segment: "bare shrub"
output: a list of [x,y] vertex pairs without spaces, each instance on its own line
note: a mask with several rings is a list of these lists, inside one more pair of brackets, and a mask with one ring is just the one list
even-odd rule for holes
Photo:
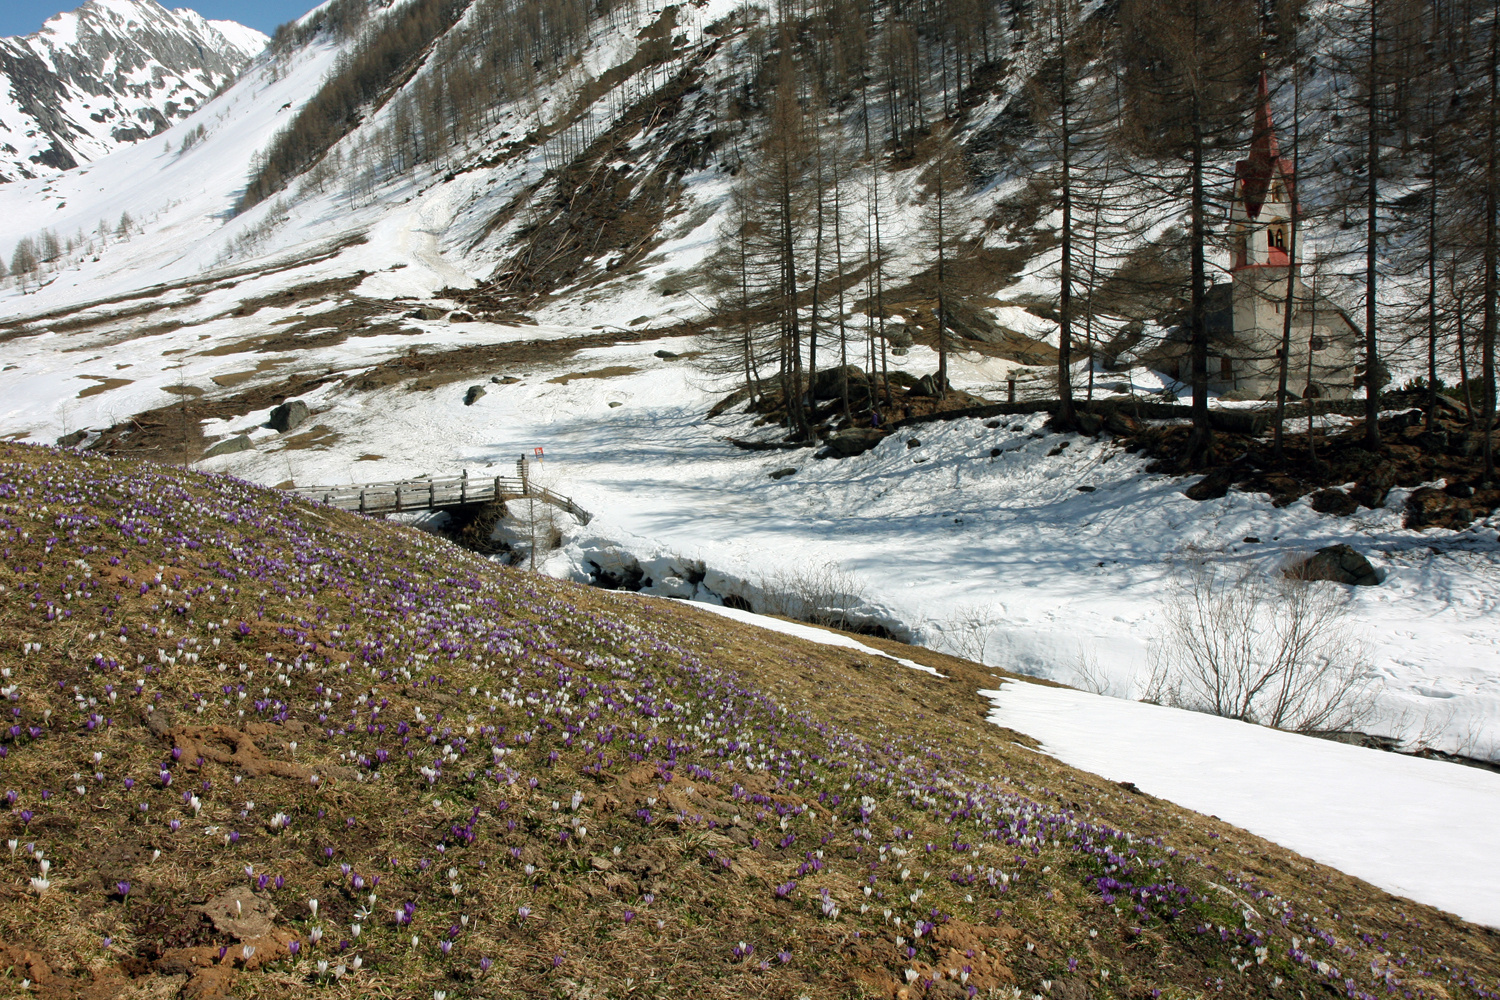
[[866,597],[854,575],[831,562],[820,565],[788,569],[763,579],[760,586],[763,592],[758,611],[839,629],[856,630],[863,620],[855,613],[867,604]]
[[1100,695],[1115,697],[1117,695],[1114,682],[1106,670],[1100,666],[1097,656],[1093,650],[1086,646],[1081,646],[1073,668],[1075,681],[1074,686],[1081,690]]
[[1003,609],[996,604],[975,604],[959,605],[948,618],[934,620],[933,624],[940,633],[939,648],[954,655],[983,665],[985,652],[991,635],[1002,619]]
[[1348,596],[1339,585],[1289,578],[1283,571],[1271,575],[1250,566],[1235,571],[1200,553],[1179,562],[1166,604],[1164,633],[1152,647],[1147,700],[1283,729],[1310,732],[1345,732],[1357,729],[1370,715],[1370,671],[1362,649],[1348,623]]

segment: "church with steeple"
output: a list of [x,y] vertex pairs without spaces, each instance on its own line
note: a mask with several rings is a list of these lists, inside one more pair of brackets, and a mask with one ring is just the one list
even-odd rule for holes
[[[1278,384],[1278,354],[1283,336],[1288,277],[1302,248],[1293,245],[1291,229],[1295,179],[1292,161],[1281,155],[1272,117],[1268,81],[1262,73],[1254,133],[1248,156],[1237,162],[1229,221],[1230,254],[1229,281],[1213,284],[1208,296],[1209,390],[1236,399],[1274,399]],[[1294,280],[1287,389],[1291,398],[1349,398],[1353,393],[1362,335],[1348,315],[1306,280],[1307,273],[1300,269]],[[1182,381],[1190,379],[1184,342],[1164,366]]]

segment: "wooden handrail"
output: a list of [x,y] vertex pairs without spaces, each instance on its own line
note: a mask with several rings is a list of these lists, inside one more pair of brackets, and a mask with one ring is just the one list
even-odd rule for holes
[[371,515],[428,509],[442,509],[483,502],[535,499],[564,510],[586,525],[593,516],[568,497],[560,495],[523,477],[497,477],[472,483],[466,473],[458,476],[331,486],[293,487],[286,492],[341,509]]

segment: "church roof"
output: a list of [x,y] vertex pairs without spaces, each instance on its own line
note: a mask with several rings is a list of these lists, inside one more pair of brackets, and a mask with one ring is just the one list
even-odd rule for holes
[[1258,216],[1277,170],[1284,178],[1289,197],[1294,183],[1292,162],[1281,156],[1272,118],[1267,74],[1263,71],[1260,76],[1258,101],[1254,131],[1249,158],[1236,162],[1236,175],[1247,214],[1252,219]]

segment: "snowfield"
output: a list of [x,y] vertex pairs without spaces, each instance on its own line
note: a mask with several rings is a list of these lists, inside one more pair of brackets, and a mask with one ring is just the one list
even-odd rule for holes
[[1036,737],[1045,751],[1066,763],[1117,781],[1134,783],[1141,791],[1217,817],[1392,892],[1451,912],[1469,921],[1500,927],[1500,774],[1320,740],[1204,715],[1034,684],[1007,683],[999,690],[983,692],[995,702],[991,722]]

